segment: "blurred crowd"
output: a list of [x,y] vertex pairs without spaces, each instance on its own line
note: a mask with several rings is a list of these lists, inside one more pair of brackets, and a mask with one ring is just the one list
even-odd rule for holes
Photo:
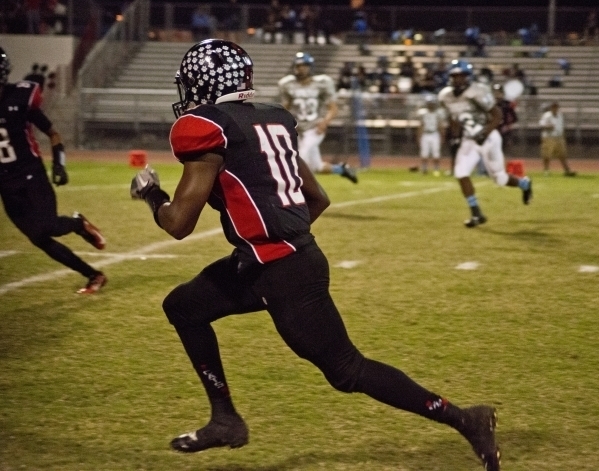
[[62,34],[66,33],[67,8],[65,4],[55,0],[2,0],[3,6],[0,10],[0,33],[5,34]]

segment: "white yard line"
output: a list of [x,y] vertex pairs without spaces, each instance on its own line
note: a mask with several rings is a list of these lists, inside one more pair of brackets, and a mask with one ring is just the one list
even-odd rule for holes
[[[138,258],[143,255],[164,249],[176,244],[189,242],[213,236],[222,233],[221,227],[209,230],[190,235],[181,241],[171,239],[147,245],[133,251],[117,254],[112,254],[103,260],[94,263],[94,267],[103,267],[122,262],[134,258]],[[456,188],[455,184],[446,183],[441,186],[419,191],[406,192],[377,197],[331,204],[330,208],[343,208],[356,205],[365,204],[371,204],[396,199],[413,197],[450,190]],[[35,283],[49,281],[71,274],[76,273],[69,269],[62,269],[30,277],[17,281],[5,284],[0,286],[0,296],[16,289]],[[76,188],[80,189],[94,189],[94,186],[86,186]],[[112,185],[120,188],[124,185]],[[106,186],[98,187],[99,188],[106,188]]]

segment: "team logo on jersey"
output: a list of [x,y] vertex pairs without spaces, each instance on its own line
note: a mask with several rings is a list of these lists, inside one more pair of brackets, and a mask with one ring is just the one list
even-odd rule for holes
[[9,105],[8,107],[8,111],[19,111],[19,108],[16,104],[15,106],[11,106]]

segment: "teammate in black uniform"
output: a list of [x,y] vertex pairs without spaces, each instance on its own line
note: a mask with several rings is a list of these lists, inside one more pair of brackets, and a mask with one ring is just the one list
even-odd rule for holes
[[164,311],[175,329],[204,387],[211,405],[211,419],[204,427],[172,439],[171,448],[181,452],[196,452],[215,447],[240,447],[249,442],[248,428],[234,407],[221,360],[217,339],[211,323],[225,316],[267,310],[284,342],[298,355],[318,367],[332,386],[342,392],[360,392],[388,405],[452,426],[465,436],[488,470],[499,471],[499,453],[495,440],[496,413],[494,408],[483,405],[462,409],[417,384],[398,369],[364,357],[349,339],[342,319],[329,293],[329,269],[327,261],[310,232],[310,225],[330,204],[329,199],[303,160],[298,157],[296,123],[292,115],[279,105],[245,101],[254,96],[252,60],[242,48],[228,41],[209,39],[195,45],[186,53],[176,77],[182,101],[173,105],[177,119],[171,130],[170,141],[174,155],[183,165],[183,173],[172,200],[160,187],[158,175],[149,167],[138,173],[131,182],[131,196],[147,201],[158,225],[176,239],[182,239],[193,231],[206,203],[220,212],[225,237],[235,247],[232,254],[210,264],[191,280],[176,287],[163,301]]
[[95,293],[106,283],[105,275],[84,262],[67,247],[52,238],[75,232],[99,250],[104,248],[105,240],[100,231],[78,212],[72,217],[58,216],[56,196],[47,175],[38,144],[34,137],[32,124],[50,137],[53,155],[52,182],[57,186],[68,184],[68,177],[65,167],[65,154],[60,135],[40,108],[42,100],[40,85],[29,81],[9,83],[10,63],[5,51],[0,47],[0,195],[7,215],[19,230],[34,244],[55,260],[89,278],[86,286],[80,289],[78,293]]

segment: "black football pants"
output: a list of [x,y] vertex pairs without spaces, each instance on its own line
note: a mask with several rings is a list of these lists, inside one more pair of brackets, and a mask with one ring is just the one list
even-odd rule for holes
[[365,358],[353,344],[349,338],[342,319],[329,293],[329,269],[327,260],[315,242],[293,254],[265,265],[258,265],[242,274],[236,272],[237,263],[234,255],[219,260],[208,266],[194,279],[175,288],[163,301],[164,311],[179,335],[185,349],[211,400],[229,395],[215,333],[210,323],[225,316],[266,310],[270,315],[278,332],[289,347],[300,357],[309,361],[318,367],[333,387],[344,392],[362,392],[386,404],[431,418],[437,413],[429,406],[442,398],[421,387],[396,368]]
[[39,170],[2,186],[0,193],[6,213],[15,226],[35,245],[56,261],[87,277],[94,275],[97,271],[74,254],[69,248],[53,239],[76,231],[80,228],[80,221],[70,217],[57,215],[57,202],[55,193],[45,171]]

